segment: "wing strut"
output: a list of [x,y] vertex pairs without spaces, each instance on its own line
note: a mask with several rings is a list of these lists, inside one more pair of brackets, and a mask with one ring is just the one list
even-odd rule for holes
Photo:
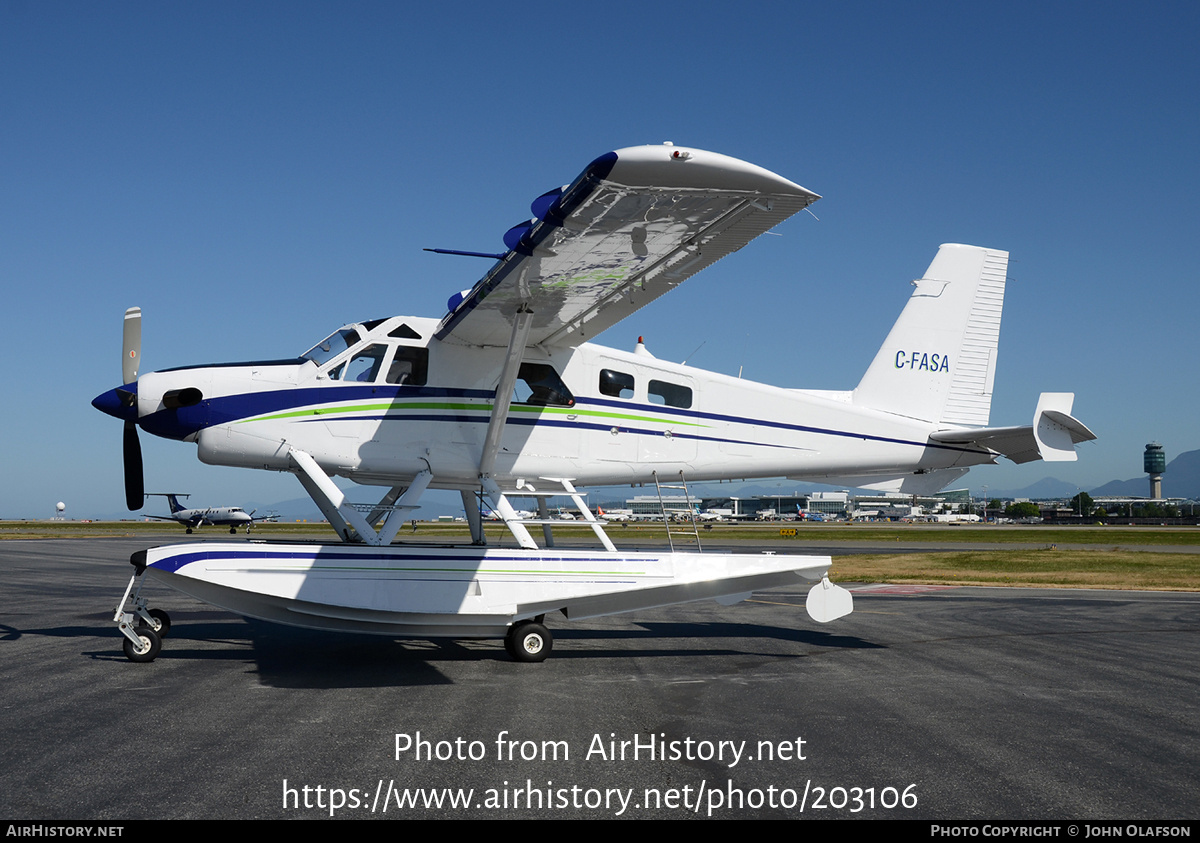
[[479,469],[481,479],[491,475],[500,446],[500,442],[509,413],[512,393],[517,377],[532,323],[533,312],[524,304],[519,307],[514,319],[510,341],[495,394],[492,411],[484,442]]

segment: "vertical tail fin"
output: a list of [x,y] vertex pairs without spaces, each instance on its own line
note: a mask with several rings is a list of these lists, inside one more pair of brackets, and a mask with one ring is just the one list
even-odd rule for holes
[[855,404],[919,420],[966,426],[987,426],[989,419],[1008,259],[1008,252],[955,244],[943,244],[923,277],[913,282],[915,289],[884,343],[852,395]]

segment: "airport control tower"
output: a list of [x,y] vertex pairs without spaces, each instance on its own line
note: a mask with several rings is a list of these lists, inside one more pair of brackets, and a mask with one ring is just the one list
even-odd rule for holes
[[1151,499],[1158,500],[1162,499],[1161,489],[1162,475],[1165,470],[1166,464],[1165,455],[1162,445],[1158,443],[1148,443],[1145,448],[1144,455],[1144,471],[1149,475]]

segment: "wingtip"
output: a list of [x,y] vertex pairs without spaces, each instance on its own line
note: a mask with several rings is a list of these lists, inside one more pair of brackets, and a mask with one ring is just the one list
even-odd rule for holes
[[770,195],[803,196],[810,203],[821,199],[820,195],[765,168],[731,156],[696,148],[673,145],[644,145],[619,149],[607,155],[612,156],[614,163],[606,179],[631,186],[648,185],[699,189],[707,187]]

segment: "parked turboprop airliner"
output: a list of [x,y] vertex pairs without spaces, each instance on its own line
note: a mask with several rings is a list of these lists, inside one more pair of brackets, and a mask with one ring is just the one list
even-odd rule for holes
[[247,513],[240,507],[185,508],[179,503],[178,497],[190,497],[186,494],[176,493],[148,493],[147,496],[162,496],[167,498],[171,513],[169,516],[146,515],[150,519],[174,521],[185,525],[187,534],[192,533],[194,529],[204,525],[228,526],[231,534],[235,534],[238,527],[244,525],[248,533],[253,524],[259,521],[274,520],[270,517],[254,518],[253,512]]
[[[992,428],[989,418],[1008,256],[1003,250],[943,244],[857,387],[841,392],[777,388],[657,359],[639,342],[632,353],[595,345],[590,339],[817,200],[818,195],[761,167],[703,150],[664,145],[623,149],[597,158],[572,183],[535,199],[532,218],[506,233],[507,250],[471,289],[453,297],[441,319],[400,316],[345,325],[296,358],[175,369],[140,375],[140,310],[126,312],[124,385],[96,397],[94,406],[124,421],[127,498],[131,509],[141,505],[141,460],[136,429],[194,444],[204,463],[293,472],[343,540],[329,545],[213,543],[155,548],[133,559],[138,572],[242,614],[311,627],[423,636],[504,636],[510,653],[522,660],[544,659],[552,640],[541,619],[558,610],[572,619],[702,598],[737,599],[752,590],[805,577],[820,581],[809,593],[810,615],[826,621],[850,612],[849,594],[827,582],[828,557],[617,552],[576,486],[781,476],[926,495],[1001,455],[1015,461],[1075,459],[1074,444],[1095,438],[1071,413],[1071,393],[1043,393],[1028,425]],[[401,522],[429,486],[460,490],[475,544],[454,549],[392,544]],[[544,498],[567,494],[594,530],[603,552],[554,550]],[[153,659],[159,645],[139,587],[132,612],[118,610],[131,659]],[[518,551],[484,547],[478,494],[488,499],[517,540]],[[338,475],[383,492],[377,503],[351,504],[331,479]],[[539,518],[521,517],[508,501],[511,495],[538,499]],[[547,546],[539,549],[528,524],[542,525]]]

